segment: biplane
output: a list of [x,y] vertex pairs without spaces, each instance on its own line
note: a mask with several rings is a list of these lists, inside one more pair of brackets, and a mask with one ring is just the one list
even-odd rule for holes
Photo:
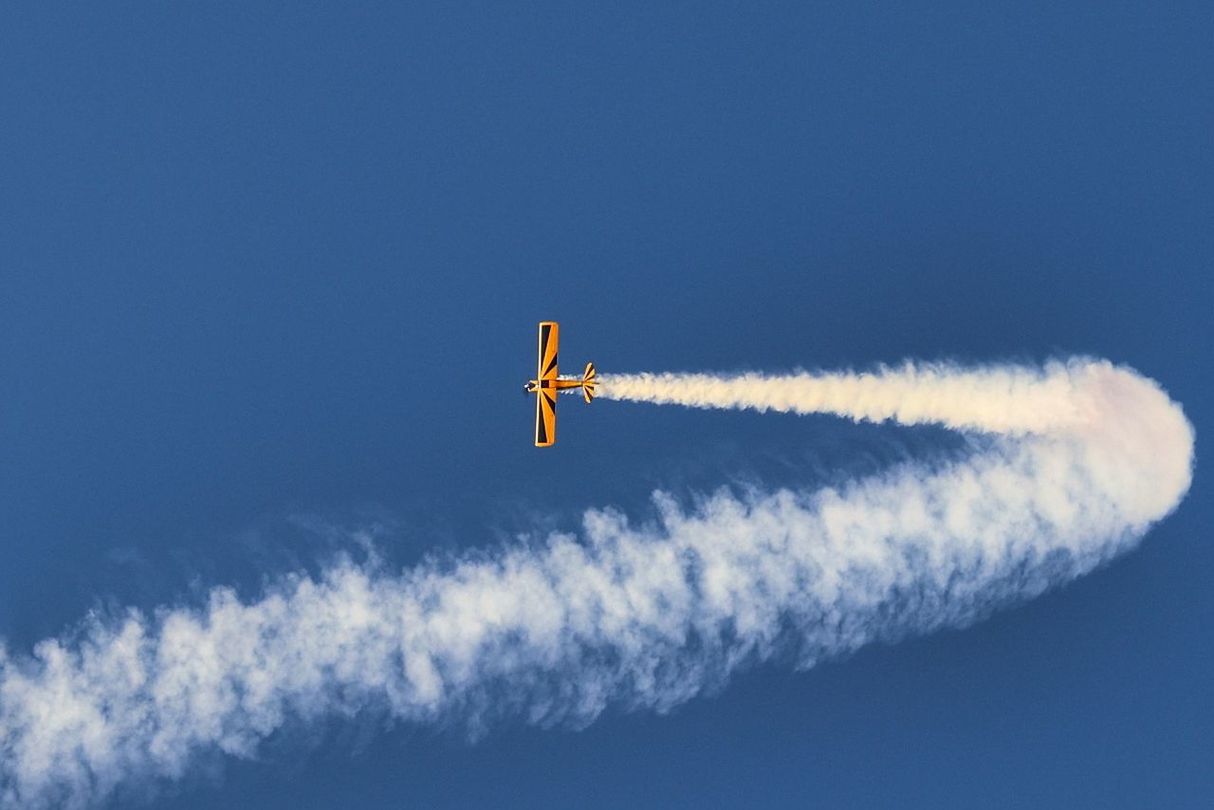
[[525,392],[536,394],[535,447],[550,447],[555,441],[557,395],[562,392],[573,392],[580,389],[586,403],[590,403],[595,395],[596,373],[593,363],[587,363],[582,377],[559,376],[558,368],[559,324],[551,321],[539,322],[538,337],[538,364],[537,377],[525,384]]

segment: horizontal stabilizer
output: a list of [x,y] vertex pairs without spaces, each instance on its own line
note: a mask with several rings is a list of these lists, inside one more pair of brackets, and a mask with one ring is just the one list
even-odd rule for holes
[[595,396],[596,382],[596,371],[593,363],[590,362],[586,365],[582,383],[583,396],[586,403],[590,403]]

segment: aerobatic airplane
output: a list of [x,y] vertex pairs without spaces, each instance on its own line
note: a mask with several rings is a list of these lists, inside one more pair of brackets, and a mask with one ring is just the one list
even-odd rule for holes
[[562,377],[558,375],[559,324],[551,321],[539,322],[538,345],[538,365],[537,378],[528,382],[524,391],[536,394],[535,447],[547,447],[555,443],[557,392],[570,391],[580,388],[586,403],[590,403],[595,394],[596,372],[593,363],[587,363],[582,377]]

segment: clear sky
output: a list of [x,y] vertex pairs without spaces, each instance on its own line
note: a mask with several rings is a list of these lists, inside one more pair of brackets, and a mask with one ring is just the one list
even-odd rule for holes
[[0,10],[0,633],[17,652],[78,623],[90,610],[194,603],[211,585],[230,584],[248,596],[283,571],[316,567],[343,542],[329,527],[379,526],[379,551],[395,566],[434,552],[494,548],[519,530],[575,526],[583,509],[611,504],[643,520],[655,487],[685,495],[740,481],[809,487],[831,474],[866,471],[901,453],[927,457],[956,441],[940,432],[856,426],[843,421],[565,401],[556,448],[531,448],[531,404],[519,392],[534,363],[535,321],[560,319],[565,363],[593,359],[601,371],[833,368],[922,359],[1038,361],[1079,352],[1129,364],[1162,383],[1196,426],[1199,458],[1190,497],[1131,554],[1061,590],[968,629],[865,650],[805,673],[773,661],[666,715],[610,712],[584,731],[504,723],[471,745],[459,731],[392,724],[375,715],[282,730],[251,761],[206,757],[183,782],[122,796],[115,806],[232,807],[1204,807],[1214,800],[1211,500],[1200,449],[1214,411],[1214,102],[1214,19],[1206,3],[835,4],[778,3],[251,4],[37,4]]

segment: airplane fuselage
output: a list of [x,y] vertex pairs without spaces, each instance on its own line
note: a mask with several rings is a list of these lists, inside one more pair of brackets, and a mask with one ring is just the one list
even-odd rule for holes
[[526,383],[525,390],[528,393],[535,393],[542,390],[563,390],[579,388],[583,387],[584,382],[581,378],[575,379],[538,380],[531,380]]

